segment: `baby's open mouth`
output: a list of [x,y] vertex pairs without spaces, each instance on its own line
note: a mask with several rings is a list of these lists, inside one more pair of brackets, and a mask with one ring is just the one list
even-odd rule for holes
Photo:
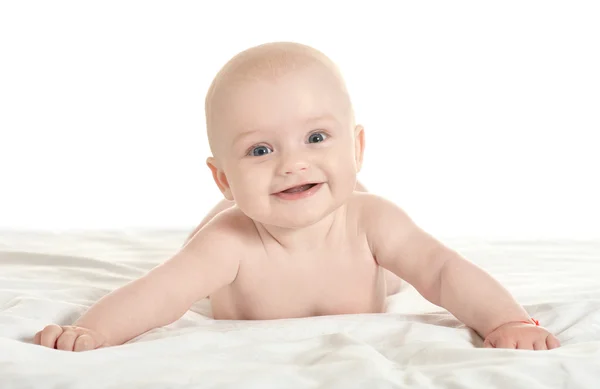
[[310,183],[312,184],[307,184],[299,186],[294,187],[283,191],[280,193],[295,193],[302,192],[308,190],[313,187],[317,185],[316,183]]

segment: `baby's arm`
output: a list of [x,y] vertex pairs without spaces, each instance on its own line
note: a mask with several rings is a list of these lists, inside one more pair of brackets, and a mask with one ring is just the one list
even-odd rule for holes
[[[216,218],[198,233],[178,252],[171,258],[142,277],[116,290],[102,298],[71,326],[65,327],[49,326],[36,335],[36,343],[56,348],[76,351],[106,346],[119,345],[151,329],[167,325],[180,318],[194,302],[209,295],[218,289],[232,282],[236,278],[239,264],[239,252],[234,223],[230,215],[226,214]],[[82,341],[77,342],[78,335],[85,335]]]
[[[446,309],[464,323],[475,330],[484,338],[500,327],[508,323],[533,322],[525,310],[500,283],[480,268],[468,261],[455,251],[448,248],[417,226],[399,207],[384,199],[370,195],[365,195],[364,210],[364,217],[368,240],[375,257],[381,266],[388,269],[414,286],[421,295],[434,304]],[[558,342],[551,338],[549,348]]]

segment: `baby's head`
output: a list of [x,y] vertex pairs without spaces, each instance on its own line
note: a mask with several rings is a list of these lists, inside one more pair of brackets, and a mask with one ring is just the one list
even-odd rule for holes
[[[234,201],[247,216],[261,223],[289,228],[303,227],[315,223],[339,207],[352,195],[361,165],[364,146],[364,132],[361,126],[355,125],[352,105],[344,82],[334,63],[322,53],[310,47],[294,43],[270,43],[248,49],[233,57],[217,74],[207,94],[205,108],[208,137],[212,155],[207,161],[217,185],[227,199]],[[285,192],[300,185],[305,186]]]

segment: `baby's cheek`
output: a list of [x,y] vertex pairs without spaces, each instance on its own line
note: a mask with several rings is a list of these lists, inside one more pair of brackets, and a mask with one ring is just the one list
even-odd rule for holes
[[266,200],[269,196],[268,185],[265,181],[264,178],[259,175],[249,172],[246,174],[240,175],[236,181],[236,185],[232,187],[233,191],[233,195],[238,205],[248,216],[255,215],[259,215],[265,212]]
[[347,157],[336,161],[330,174],[330,181],[333,181],[333,185],[336,189],[344,192],[349,190],[353,191],[357,177],[356,166],[354,159],[350,157]]
[[247,183],[243,176],[239,174],[230,174],[228,177],[230,189],[235,201],[239,204],[243,202],[246,196],[247,187]]

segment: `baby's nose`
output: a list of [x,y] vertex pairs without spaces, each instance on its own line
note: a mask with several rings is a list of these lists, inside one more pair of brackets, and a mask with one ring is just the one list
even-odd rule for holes
[[307,170],[309,166],[308,162],[306,160],[297,158],[288,158],[281,164],[280,169],[280,175],[287,175],[296,174]]

